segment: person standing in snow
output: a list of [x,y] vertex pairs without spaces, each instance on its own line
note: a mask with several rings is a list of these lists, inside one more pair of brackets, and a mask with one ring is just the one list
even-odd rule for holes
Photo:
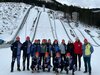
[[[45,52],[47,52],[47,44],[46,46],[47,41],[48,40],[44,39],[42,41],[40,54],[42,56],[40,57],[41,59],[42,66],[44,63]],[[43,61],[43,62],[42,63],[42,61]]]
[[66,53],[70,53],[74,61],[75,52],[74,54],[74,44],[69,40],[67,45],[67,49]]
[[14,43],[13,42],[11,46],[12,56],[11,68],[11,72],[13,72],[15,60],[17,57],[17,70],[20,71],[21,71],[20,68],[20,62],[21,50],[22,43],[20,41],[20,37],[18,36],[17,35],[16,40]]
[[32,43],[31,43],[29,35],[28,37],[27,35],[26,40],[22,45],[23,55],[23,71],[25,71],[25,62],[27,58],[27,69],[29,72],[30,68],[29,70],[29,65],[30,61],[29,63],[30,57],[31,47]]
[[[53,62],[52,61],[54,67],[54,60],[57,52],[61,53],[60,52],[60,49],[58,44],[58,40],[54,40],[52,47],[52,50]],[[54,72],[54,68],[53,66],[53,70]]]
[[48,52],[50,57],[51,57],[52,47],[51,41],[52,40],[48,39],[47,44],[47,52]]
[[62,60],[64,58],[65,60],[66,49],[67,51],[67,46],[64,39],[63,39],[59,47],[60,47],[61,55]]
[[82,51],[82,44],[79,39],[80,38],[76,38],[76,41],[74,43],[74,49],[75,57],[74,55],[75,61],[75,67],[77,71],[77,58],[78,56],[79,68],[79,72],[81,68],[81,63]]
[[[36,39],[32,45],[31,47],[31,57],[32,57],[31,69],[34,71],[35,68],[34,66],[36,66],[37,64],[36,64],[37,63],[35,60],[37,60],[35,56],[36,54],[39,55],[38,57],[39,57],[40,60],[40,50],[41,50],[40,42]],[[38,65],[38,71],[39,71],[39,68],[41,65]],[[39,62],[38,64],[40,64]],[[39,61],[40,62],[40,61]]]
[[31,46],[31,56],[34,56],[36,52],[39,52],[40,53],[41,46],[39,44],[37,38]]
[[[91,56],[94,50],[92,45],[89,43],[87,39],[84,39],[84,43],[82,47],[83,55],[84,63],[85,69],[84,73],[87,73],[89,69],[89,75],[91,75]],[[88,67],[88,68],[87,69],[87,67]]]

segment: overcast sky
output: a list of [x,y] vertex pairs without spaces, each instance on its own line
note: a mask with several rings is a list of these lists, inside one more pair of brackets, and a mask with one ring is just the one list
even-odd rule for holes
[[85,8],[100,8],[100,0],[55,0],[64,4],[71,5],[79,6]]

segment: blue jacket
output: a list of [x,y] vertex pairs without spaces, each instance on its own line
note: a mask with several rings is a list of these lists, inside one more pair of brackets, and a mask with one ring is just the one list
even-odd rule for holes
[[52,52],[55,53],[60,52],[60,49],[58,44],[53,44],[53,48]]
[[35,53],[38,52],[40,53],[41,47],[39,44],[34,43],[33,45],[32,43],[31,50],[31,55],[32,57],[35,56]]
[[[93,46],[89,43],[88,44],[84,44],[82,47],[83,58],[84,57],[91,57],[91,53],[92,54],[94,50]],[[85,52],[86,50],[86,46],[89,45],[91,47],[89,48],[90,54],[88,55],[87,56]]]

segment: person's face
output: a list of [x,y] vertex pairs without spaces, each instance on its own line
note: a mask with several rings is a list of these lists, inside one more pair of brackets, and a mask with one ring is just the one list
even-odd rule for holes
[[85,41],[83,42],[86,44],[89,42]]
[[75,40],[78,42],[80,42],[80,40],[78,39]]
[[63,45],[65,42],[63,39],[62,41]]
[[59,43],[57,42],[56,40],[55,44]]
[[37,43],[40,43],[40,41],[39,39]]
[[71,42],[72,41],[68,41],[69,45]]
[[51,43],[51,40],[48,40],[48,43]]

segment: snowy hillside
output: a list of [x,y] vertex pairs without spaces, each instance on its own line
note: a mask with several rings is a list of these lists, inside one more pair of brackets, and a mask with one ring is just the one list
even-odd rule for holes
[[55,0],[63,4],[66,4],[70,6],[70,5],[77,6],[84,8],[100,8],[100,0],[87,0],[89,1],[85,0]]
[[[10,41],[12,39],[10,38],[14,38],[11,36],[14,36],[17,30],[20,26],[23,19],[26,13],[30,6],[31,5],[27,5],[22,3],[0,3],[0,39],[2,39],[6,41]],[[8,37],[3,37],[6,36]]]
[[[84,37],[85,38],[89,39],[88,40],[93,46],[95,50],[92,56],[92,75],[100,75],[100,67],[99,69],[100,63],[99,57],[100,49],[100,30],[93,27],[87,27],[80,23],[78,23],[78,28],[75,23],[71,21],[69,22],[65,19],[63,19],[63,13],[55,11],[48,9],[43,10],[43,8],[35,6],[36,7],[32,7],[30,5],[22,4],[14,4],[10,3],[4,4],[6,3],[1,3],[0,10],[0,24],[1,22],[0,29],[0,39],[5,39],[3,40],[7,41],[13,37],[20,36],[22,44],[25,40],[25,38],[27,35],[30,36],[32,42],[36,39],[41,39],[39,40],[46,39],[51,39],[52,43],[54,40],[54,39],[58,39],[59,43],[60,43],[62,39],[66,39],[65,40],[67,44],[70,39],[73,43],[75,40],[77,36],[83,44]],[[15,64],[14,72],[12,73],[10,73],[11,58],[11,52],[10,47],[6,48],[0,48],[0,75],[34,75],[44,75],[48,74],[51,75],[55,75],[55,73],[51,71],[50,73],[42,72],[38,73],[34,73],[32,74],[31,71],[25,71],[18,72]],[[84,69],[83,58],[82,60],[82,67],[81,71],[77,71],[76,70],[75,75],[88,75],[83,73]],[[21,71],[22,69],[22,57],[21,59]],[[66,75],[64,71],[61,75]],[[11,35],[11,33],[13,34],[17,34],[15,35]],[[18,30],[18,33],[13,31],[17,31]],[[18,29],[18,27],[20,27],[19,30]],[[71,74],[72,73],[68,74],[71,75]],[[31,9],[29,8],[31,7]],[[5,10],[6,8],[6,12]],[[25,15],[26,14],[28,15]]]

